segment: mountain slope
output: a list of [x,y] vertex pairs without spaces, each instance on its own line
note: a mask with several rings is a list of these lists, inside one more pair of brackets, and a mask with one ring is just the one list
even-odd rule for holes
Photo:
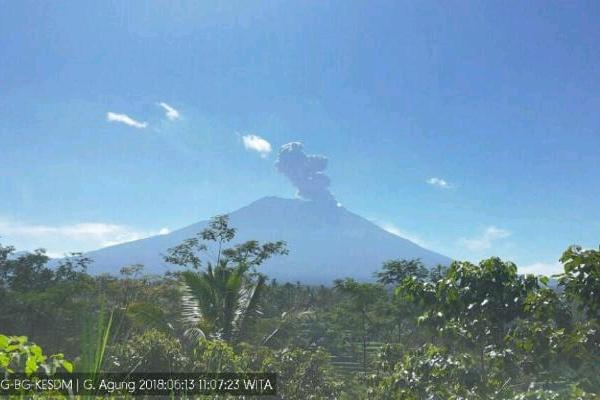
[[[371,280],[374,272],[380,268],[382,262],[394,258],[419,258],[428,266],[439,264],[447,265],[451,262],[449,258],[423,248],[407,240],[386,231],[369,221],[341,207],[326,203],[271,197],[265,197],[230,214],[230,225],[238,229],[235,243],[252,239],[263,241],[286,240],[290,251],[289,255],[268,260],[260,270],[278,281],[330,284],[336,278],[351,277],[362,280]],[[160,273],[174,268],[163,261],[161,256],[168,249],[199,232],[207,226],[207,220],[166,234],[113,246],[86,253],[94,262],[90,272],[95,273],[105,272],[116,273],[122,266],[137,263],[144,264],[147,272]]]

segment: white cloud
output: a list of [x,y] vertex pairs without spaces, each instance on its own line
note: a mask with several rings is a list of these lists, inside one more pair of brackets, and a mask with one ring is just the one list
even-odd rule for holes
[[433,177],[425,181],[429,184],[440,188],[449,189],[453,187],[453,186],[443,179],[435,177]]
[[170,230],[167,228],[163,227],[163,229],[162,227],[158,233],[160,235],[166,235],[170,233]]
[[165,234],[169,232],[167,228],[163,228],[159,231],[153,231],[141,230],[122,225],[97,222],[60,225],[29,224],[0,218],[0,243],[13,245],[19,250],[32,250],[36,248],[45,248],[49,254],[56,256],[75,251],[89,251],[104,247],[140,239],[159,234]]
[[475,252],[482,251],[490,249],[495,241],[509,237],[512,233],[504,229],[498,228],[494,226],[490,226],[484,231],[482,235],[474,238],[461,238],[459,242],[465,247],[470,250]]
[[108,112],[106,117],[107,121],[114,122],[119,122],[124,124],[135,128],[142,129],[147,127],[147,123],[138,121],[132,118],[125,114],[121,114],[112,112]]
[[521,267],[519,267],[519,272],[523,274],[527,274],[544,275],[548,276],[559,273],[563,272],[563,266],[560,262],[550,263],[541,262],[537,262],[532,264]]
[[272,151],[272,147],[270,143],[266,140],[259,136],[255,135],[246,135],[242,137],[244,146],[248,150],[257,151],[264,159]]
[[180,118],[181,115],[180,115],[179,111],[174,108],[168,104],[164,102],[160,102],[157,104],[165,110],[165,115],[169,120],[174,121]]

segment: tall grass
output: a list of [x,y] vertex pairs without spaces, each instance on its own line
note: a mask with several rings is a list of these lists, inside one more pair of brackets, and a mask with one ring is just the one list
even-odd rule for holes
[[81,361],[76,365],[79,372],[89,373],[96,376],[101,370],[103,365],[113,323],[114,309],[109,312],[103,306],[96,316],[91,316],[87,318],[84,327],[81,343]]
[[[98,382],[99,374],[102,370],[113,323],[114,310],[108,312],[103,304],[98,313],[88,315],[85,320],[84,327],[81,338],[81,358],[76,364],[76,371],[89,374],[95,387]],[[85,400],[96,399],[95,395],[89,396],[77,396],[78,399]]]

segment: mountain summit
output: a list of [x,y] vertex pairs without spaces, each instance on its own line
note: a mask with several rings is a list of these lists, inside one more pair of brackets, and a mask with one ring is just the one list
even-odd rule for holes
[[[395,258],[413,259],[419,257],[428,268],[438,264],[449,265],[451,259],[419,246],[408,240],[390,233],[364,218],[334,203],[272,197],[265,197],[229,214],[231,226],[238,230],[234,244],[248,240],[270,241],[285,240],[290,250],[288,256],[279,256],[269,260],[261,267],[260,271],[282,282],[299,282],[311,284],[330,284],[335,278],[351,277],[361,280],[372,280],[374,272],[378,270],[384,261]],[[147,272],[160,273],[175,269],[172,265],[165,263],[161,256],[170,248],[195,235],[207,226],[208,221],[203,221],[169,233],[108,247],[87,253],[94,261],[91,267],[91,273],[115,273],[123,266],[133,264],[143,264]]]

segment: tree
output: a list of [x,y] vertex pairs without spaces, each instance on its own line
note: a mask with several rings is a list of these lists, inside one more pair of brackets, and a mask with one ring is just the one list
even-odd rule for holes
[[397,295],[422,303],[426,309],[419,322],[431,324],[439,333],[461,333],[456,337],[452,335],[452,340],[458,339],[483,346],[500,342],[504,337],[512,321],[524,315],[523,306],[529,294],[538,290],[542,284],[537,277],[519,275],[515,264],[493,257],[475,265],[468,262],[454,262],[448,270],[444,278],[435,282],[420,282],[415,279],[406,279],[397,290]]
[[321,349],[296,349],[285,349],[277,352],[271,357],[264,360],[260,369],[277,373],[278,385],[278,398],[283,399],[340,399],[342,384],[334,374],[329,364],[329,355]]
[[413,351],[406,352],[399,362],[386,368],[380,376],[374,376],[371,381],[373,399],[386,400],[390,399],[409,400],[434,399],[484,399],[477,392],[477,385],[481,378],[474,357],[468,353],[452,352],[442,347],[427,344]]
[[563,287],[568,298],[576,303],[580,310],[586,313],[588,317],[598,320],[600,319],[600,250],[585,250],[578,246],[570,246],[563,254],[560,260],[564,265],[564,273],[559,275],[559,285]]
[[[585,393],[581,390],[596,390],[598,386],[598,343],[593,337],[598,333],[593,318],[581,323],[571,319],[569,305],[562,302],[559,294],[547,286],[549,278],[518,274],[516,265],[492,257],[476,265],[466,262],[454,262],[441,280],[425,282],[412,278],[405,279],[396,290],[397,296],[421,309],[418,319],[421,337],[428,331],[436,350],[426,343],[416,350],[407,350],[392,372],[388,372],[380,382],[384,389],[395,390],[393,385],[399,382],[403,398],[414,399],[436,395],[446,399],[461,396],[471,398],[539,398],[571,398],[572,393]],[[458,374],[443,372],[455,362],[459,364],[453,367],[455,372],[465,371]],[[424,369],[420,367],[442,367],[443,371]],[[572,284],[578,276],[571,276],[567,281]],[[412,376],[416,377],[410,382],[406,380]],[[421,372],[414,371],[415,364]]]
[[359,315],[360,321],[359,323],[361,336],[363,357],[363,370],[367,371],[367,350],[368,324],[370,323],[369,312],[369,308],[386,295],[381,286],[367,283],[360,283],[351,278],[347,278],[344,280],[335,280],[334,285],[335,289],[349,297],[353,313],[355,315]]
[[383,262],[382,271],[375,273],[378,282],[384,285],[390,285],[395,286],[399,284],[408,277],[414,277],[415,279],[424,280],[429,275],[428,271],[419,259],[408,260],[400,259]]
[[[419,259],[406,260],[404,259],[396,259],[384,262],[381,271],[375,273],[377,282],[385,286],[395,287],[399,285],[406,279],[414,279],[421,282],[430,276],[430,273]],[[406,326],[406,319],[414,310],[411,304],[400,301],[399,296],[394,296],[390,305],[387,309],[388,318],[393,319],[398,341],[402,341],[402,336],[409,332],[410,328]]]
[[[235,236],[235,229],[229,227],[227,216],[217,216],[210,221],[209,227],[201,232],[194,238],[186,240],[180,245],[170,249],[165,261],[182,266],[188,266],[193,269],[181,273],[183,295],[182,296],[184,319],[189,327],[186,332],[193,337],[210,337],[235,342],[241,339],[246,328],[259,314],[259,300],[265,286],[266,277],[256,272],[256,268],[269,258],[275,255],[288,254],[285,242],[279,241],[260,244],[256,241],[248,241],[223,250],[222,245],[231,241]],[[209,250],[208,242],[216,242],[218,252],[216,263],[206,261],[206,271],[200,271],[203,264],[199,253]]]
[[183,289],[182,301],[183,307],[182,316],[187,326],[186,335],[193,337],[207,337],[234,342],[240,340],[246,326],[259,315],[258,301],[265,287],[265,278],[261,274],[253,282],[248,279],[243,268],[231,268],[221,265],[216,268],[201,272],[184,271],[181,275],[183,282]]
[[205,260],[208,269],[224,264],[226,266],[231,263],[253,270],[269,258],[275,255],[286,255],[288,252],[285,241],[268,242],[261,245],[257,240],[248,241],[223,250],[223,245],[235,239],[236,229],[229,227],[229,217],[225,215],[220,215],[211,219],[207,228],[200,232],[195,237],[184,240],[181,244],[169,249],[167,254],[164,258],[166,262],[176,265],[198,270],[203,266],[203,256],[212,250],[214,246],[209,246],[211,241],[216,245],[217,255],[215,260]]
[[16,253],[13,247],[0,245],[0,299],[3,307],[0,316],[0,326],[10,334],[23,334],[30,337],[50,352],[58,350],[59,344],[69,332],[78,331],[81,326],[81,315],[85,315],[90,302],[91,277],[85,273],[90,260],[77,253],[72,254],[59,262],[54,268],[48,266],[49,258],[42,248],[31,252],[22,252]]

